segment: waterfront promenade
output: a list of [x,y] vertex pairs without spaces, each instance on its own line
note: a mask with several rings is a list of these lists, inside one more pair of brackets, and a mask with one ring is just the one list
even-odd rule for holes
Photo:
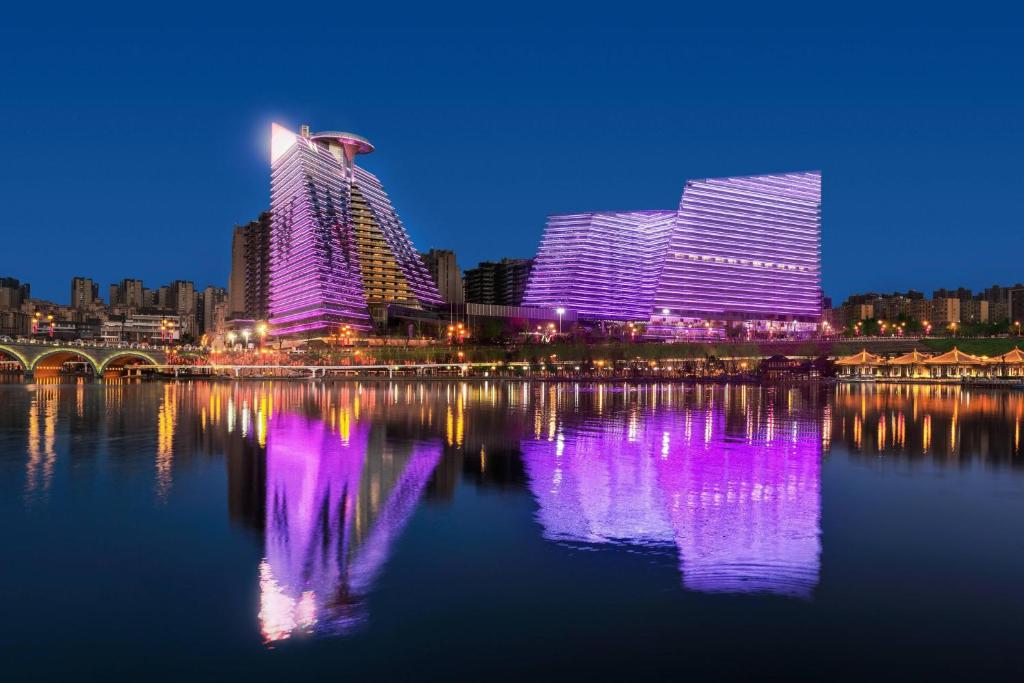
[[982,338],[878,337],[688,343],[570,343],[495,345],[334,346],[297,352],[278,351],[268,348],[213,353],[193,348],[129,348],[124,345],[106,346],[83,343],[0,343],[0,357],[7,372],[31,376],[73,371],[97,376],[112,375],[140,378],[309,379],[439,378],[622,381],[805,381],[833,376],[832,363],[862,352],[878,358],[896,358],[904,355],[941,353],[957,345],[960,350],[994,357],[1016,347],[1019,336]]

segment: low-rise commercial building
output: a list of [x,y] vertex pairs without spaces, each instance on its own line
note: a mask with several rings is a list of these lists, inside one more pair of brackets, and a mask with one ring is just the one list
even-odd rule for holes
[[179,316],[169,315],[133,314],[117,319],[112,319],[103,323],[101,334],[103,341],[108,343],[129,342],[143,342],[153,344],[165,343],[178,341],[182,335],[182,325]]

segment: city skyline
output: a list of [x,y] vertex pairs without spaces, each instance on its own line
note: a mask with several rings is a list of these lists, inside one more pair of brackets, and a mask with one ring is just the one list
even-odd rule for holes
[[[99,31],[77,32],[70,16],[48,25],[45,40],[32,40],[33,29],[5,31],[0,54],[18,70],[5,76],[7,130],[14,130],[0,181],[13,198],[1,224],[7,244],[0,272],[33,284],[34,295],[55,301],[66,295],[68,277],[78,274],[104,284],[127,277],[226,286],[232,225],[249,223],[267,208],[264,131],[272,119],[296,128],[302,121],[321,121],[365,134],[382,146],[368,165],[400,200],[402,217],[418,249],[455,249],[462,264],[534,255],[548,216],[585,211],[630,211],[673,204],[684,178],[729,176],[818,167],[828,176],[823,207],[823,289],[836,301],[853,292],[965,285],[974,289],[1021,280],[1013,254],[1024,250],[1017,164],[1024,144],[1015,122],[1024,114],[1024,99],[1013,84],[1023,62],[1012,32],[955,24],[869,26],[747,21],[729,25],[669,12],[657,22],[628,18],[629,32],[586,18],[538,29],[513,19],[500,28],[479,18],[438,16],[417,27],[423,16],[388,20],[396,39],[382,42],[371,31],[350,36],[345,48],[348,85],[337,93],[317,87],[338,62],[340,46],[290,38],[288,15],[272,28],[249,22],[230,29],[215,12],[204,30],[172,23],[160,34],[141,17],[121,17]],[[990,238],[963,245],[949,263],[948,243],[979,232]],[[42,135],[65,127],[68,110],[87,135]],[[276,49],[235,55],[236,45],[271,41]],[[880,267],[864,268],[880,250],[902,255]],[[55,194],[72,212],[38,212]],[[1003,246],[996,254],[985,244],[994,238]],[[39,250],[38,235],[47,234],[46,251]]]

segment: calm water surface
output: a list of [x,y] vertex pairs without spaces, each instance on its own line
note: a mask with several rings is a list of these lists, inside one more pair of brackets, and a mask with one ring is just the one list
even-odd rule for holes
[[968,391],[950,387],[821,387],[532,385],[523,383],[45,383],[0,383],[1,648],[4,679],[217,680],[473,679],[885,678],[1018,677],[1024,670],[1019,644],[1024,623],[1024,393]]

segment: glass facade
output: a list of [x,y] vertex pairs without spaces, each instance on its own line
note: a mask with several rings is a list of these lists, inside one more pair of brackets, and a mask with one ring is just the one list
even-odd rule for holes
[[272,135],[270,278],[270,321],[277,334],[328,332],[344,324],[363,331],[372,327],[367,305],[372,302],[394,302],[416,307],[442,303],[435,286],[376,176],[354,165],[355,156],[374,149],[366,140],[347,133],[296,134],[274,124]]
[[821,314],[820,283],[820,219],[821,173],[809,172],[687,181],[678,210],[576,214],[550,216],[523,305],[571,307],[585,320],[649,320],[664,332],[685,320],[818,322]]
[[676,211],[639,211],[635,212],[591,213],[551,216],[548,222],[526,290],[523,305],[549,308],[563,307],[573,310],[582,319],[629,320],[646,319],[650,315],[661,264],[676,217]]
[[656,311],[668,308],[670,316],[726,320],[790,320],[817,323],[821,314],[820,273],[820,212],[821,178],[818,172],[687,181],[653,304]]

